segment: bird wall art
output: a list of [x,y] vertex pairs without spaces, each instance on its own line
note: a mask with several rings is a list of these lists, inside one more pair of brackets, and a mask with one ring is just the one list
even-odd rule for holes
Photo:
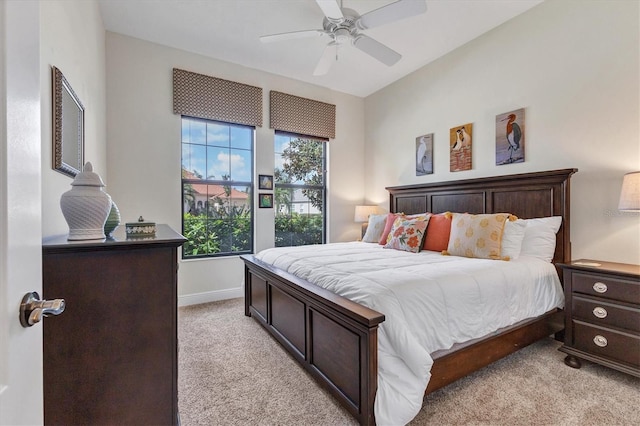
[[473,124],[471,123],[461,125],[450,129],[450,171],[452,172],[472,169],[472,134]]
[[416,176],[419,176],[433,173],[433,133],[416,137]]
[[497,115],[496,118],[496,165],[501,165],[524,162],[525,158],[524,138],[525,122],[525,109],[520,109]]

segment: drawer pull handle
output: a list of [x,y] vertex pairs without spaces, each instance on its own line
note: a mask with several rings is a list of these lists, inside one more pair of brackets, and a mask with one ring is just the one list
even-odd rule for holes
[[594,316],[601,319],[605,318],[608,314],[605,308],[599,307],[595,307],[593,310],[593,312]]
[[598,293],[605,293],[608,289],[607,285],[605,283],[599,282],[597,282],[593,284],[593,289]]
[[608,343],[607,339],[604,336],[600,335],[596,335],[593,340],[596,345],[600,347],[606,347]]

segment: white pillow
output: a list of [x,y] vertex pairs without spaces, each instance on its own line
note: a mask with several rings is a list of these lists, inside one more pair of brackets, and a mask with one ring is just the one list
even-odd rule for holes
[[523,220],[526,224],[525,233],[521,248],[520,256],[529,256],[539,258],[548,262],[552,260],[555,252],[556,240],[556,234],[560,227],[562,220],[562,216],[549,217]]
[[381,237],[385,227],[387,218],[387,214],[375,215],[375,214],[369,216],[368,226],[366,230],[365,234],[362,239],[363,242],[373,242],[378,243]]
[[510,260],[514,260],[519,257],[521,250],[522,242],[524,238],[526,226],[526,221],[519,219],[515,221],[506,221],[505,227],[502,239],[501,252],[501,257],[509,257]]

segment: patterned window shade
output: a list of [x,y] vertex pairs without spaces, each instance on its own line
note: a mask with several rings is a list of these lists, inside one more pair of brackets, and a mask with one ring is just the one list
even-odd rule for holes
[[275,91],[270,91],[270,128],[282,131],[324,138],[335,138],[335,112],[336,106],[334,105]]
[[262,88],[174,68],[173,73],[173,113],[178,114],[226,122],[254,126],[262,126]]

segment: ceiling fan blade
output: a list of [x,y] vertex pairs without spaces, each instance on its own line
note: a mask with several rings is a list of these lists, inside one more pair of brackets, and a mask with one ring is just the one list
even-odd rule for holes
[[360,50],[368,54],[386,65],[391,66],[398,62],[402,56],[395,51],[375,40],[365,35],[359,34],[353,41],[353,45]]
[[330,19],[340,19],[344,17],[344,16],[340,7],[337,0],[316,0],[317,4],[321,9],[326,17]]
[[326,47],[313,73],[314,76],[324,75],[328,72],[332,65],[335,60],[337,60],[337,49],[338,45],[334,42],[330,42]]
[[322,30],[303,30],[301,31],[290,32],[270,35],[261,36],[260,41],[264,43],[274,42],[302,38],[319,37],[326,33]]
[[424,13],[427,9],[426,0],[400,0],[364,14],[356,21],[356,24],[359,29],[367,29],[376,27],[406,18]]

